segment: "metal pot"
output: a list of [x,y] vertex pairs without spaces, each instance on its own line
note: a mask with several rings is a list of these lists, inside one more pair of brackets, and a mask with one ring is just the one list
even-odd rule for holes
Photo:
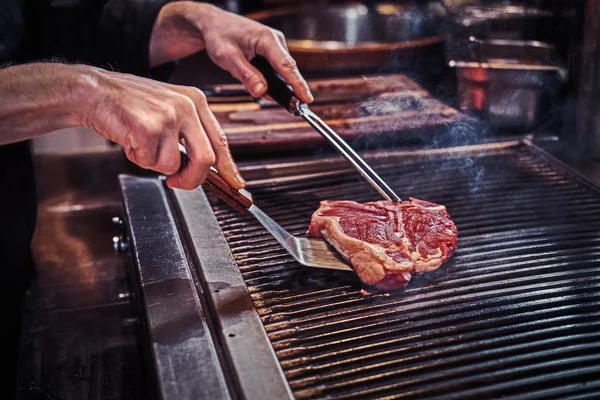
[[443,39],[436,29],[436,23],[443,15],[445,9],[431,4],[424,6],[397,3],[376,3],[367,5],[359,4],[349,4],[329,5],[322,7],[304,5],[278,8],[246,15],[250,18],[282,31],[286,35],[289,49],[302,71],[383,70],[398,70],[414,67],[420,58],[436,53],[443,55]]

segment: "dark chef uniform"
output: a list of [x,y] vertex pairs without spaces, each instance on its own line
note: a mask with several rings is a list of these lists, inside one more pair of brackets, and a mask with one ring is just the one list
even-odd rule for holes
[[[148,68],[148,47],[152,28],[159,10],[166,0],[0,0],[0,66],[43,60],[55,60],[97,65],[109,69],[151,77]],[[2,338],[10,338],[2,343],[2,363],[7,364],[12,373],[16,368],[21,309],[23,296],[33,277],[34,267],[30,246],[36,218],[35,181],[29,142],[0,146],[0,307],[3,333]],[[14,397],[5,390],[14,386],[16,379],[14,372],[11,376],[3,375],[0,390],[0,398],[7,399]]]

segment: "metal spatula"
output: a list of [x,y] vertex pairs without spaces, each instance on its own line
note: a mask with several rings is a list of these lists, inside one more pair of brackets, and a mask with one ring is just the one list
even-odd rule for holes
[[[247,190],[243,189],[239,191],[232,187],[221,177],[216,169],[211,168],[205,182],[202,186],[214,193],[223,200],[240,212],[250,212],[271,234],[294,259],[301,264],[309,267],[353,271],[353,269],[342,260],[339,259],[325,241],[313,238],[293,236],[257,207],[253,202],[252,196]],[[187,154],[184,146],[179,145],[180,150],[183,154]]]

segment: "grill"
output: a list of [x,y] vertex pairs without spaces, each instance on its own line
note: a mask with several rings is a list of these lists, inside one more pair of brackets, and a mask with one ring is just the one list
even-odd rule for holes
[[[365,292],[353,274],[300,267],[250,215],[241,215],[209,194],[208,198],[295,399],[478,399],[501,398],[537,399],[562,398],[583,399],[600,397],[600,194],[595,187],[533,145],[521,141],[517,143],[383,155],[368,159],[400,196],[410,196],[446,205],[459,230],[458,252],[438,270],[413,279],[406,289],[398,292]],[[379,200],[377,194],[354,173],[326,160],[247,170],[249,187],[259,207],[292,233],[303,234],[320,199]]]

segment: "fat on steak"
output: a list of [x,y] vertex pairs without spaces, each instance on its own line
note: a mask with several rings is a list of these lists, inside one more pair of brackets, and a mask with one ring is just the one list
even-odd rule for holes
[[353,201],[323,201],[311,217],[308,235],[317,238],[321,238],[331,244],[352,266],[363,283],[385,290],[404,288],[414,274],[420,274],[436,269],[454,253],[457,245],[457,228],[447,212],[445,206],[412,198],[401,203],[393,203],[382,201],[361,204]]

